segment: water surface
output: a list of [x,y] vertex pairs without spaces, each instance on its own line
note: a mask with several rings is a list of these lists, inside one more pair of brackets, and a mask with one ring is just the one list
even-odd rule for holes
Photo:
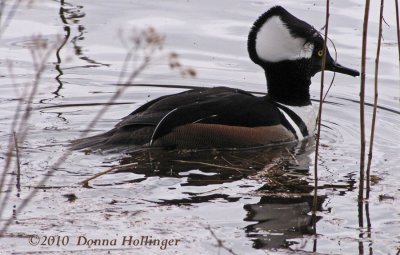
[[[372,187],[368,210],[360,217],[357,205],[359,161],[359,79],[338,74],[324,107],[319,166],[319,200],[315,239],[311,215],[314,149],[312,139],[307,144],[242,151],[174,152],[150,151],[127,154],[89,154],[74,152],[51,177],[44,187],[36,187],[50,167],[65,151],[70,140],[78,138],[102,106],[118,88],[118,79],[127,50],[119,37],[128,36],[133,26],[139,29],[151,26],[167,37],[164,50],[135,81],[139,86],[132,86],[111,106],[89,134],[96,134],[108,130],[123,117],[151,99],[185,90],[185,86],[210,87],[223,85],[261,93],[266,93],[264,74],[261,69],[249,60],[246,50],[247,34],[254,20],[267,9],[283,1],[226,0],[218,1],[160,1],[129,0],[100,1],[36,1],[31,8],[20,8],[0,40],[0,100],[2,107],[0,114],[0,130],[1,148],[5,151],[13,115],[24,85],[33,79],[34,71],[28,48],[32,43],[31,35],[40,34],[51,44],[60,34],[62,43],[51,56],[34,101],[28,139],[21,145],[22,189],[18,198],[15,186],[15,175],[8,174],[10,200],[5,209],[4,217],[8,218],[34,188],[40,190],[0,241],[1,251],[5,254],[68,254],[72,251],[84,255],[90,250],[95,254],[139,252],[145,254],[230,254],[226,249],[218,247],[214,235],[236,254],[293,254],[317,252],[321,254],[396,254],[400,246],[399,167],[399,81],[394,12],[389,2],[385,14],[384,39],[381,58],[378,118],[372,168],[372,174],[381,178]],[[331,1],[330,36],[336,46],[340,63],[358,70],[360,62],[363,5],[357,1]],[[63,247],[29,245],[28,235],[50,235],[69,236],[73,241],[79,237],[111,239],[129,235],[182,240],[180,245],[169,247],[165,250],[149,246],[95,246],[90,248],[73,244]],[[284,1],[284,8],[318,28],[324,27],[325,7],[322,1]],[[378,4],[373,2],[369,36],[366,119],[371,120],[373,93],[373,69],[377,30]],[[166,57],[170,51],[178,52],[182,63],[197,70],[196,78],[183,77],[168,67]],[[132,167],[120,169],[89,182],[89,188],[81,186],[80,182],[111,167],[130,163]],[[311,93],[316,108],[318,104],[320,74],[313,78]],[[12,62],[12,76],[6,63]],[[327,73],[327,82],[333,76]]]

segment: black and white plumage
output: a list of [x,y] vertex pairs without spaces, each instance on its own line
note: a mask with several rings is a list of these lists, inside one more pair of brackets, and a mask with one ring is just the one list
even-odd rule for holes
[[[160,97],[145,104],[127,116],[111,130],[103,134],[73,141],[73,149],[89,148],[94,149],[108,149],[123,145],[168,147],[173,148],[230,148],[260,146],[288,142],[302,139],[313,133],[315,128],[315,115],[310,100],[309,87],[311,83],[311,77],[321,70],[324,40],[318,32],[310,25],[303,21],[296,18],[280,6],[276,6],[264,13],[254,24],[249,34],[248,41],[248,50],[251,60],[263,68],[265,72],[268,90],[268,94],[263,97],[258,97],[242,90],[223,87],[193,89],[181,93]],[[326,70],[357,76],[358,72],[337,64],[327,52],[326,57]]]

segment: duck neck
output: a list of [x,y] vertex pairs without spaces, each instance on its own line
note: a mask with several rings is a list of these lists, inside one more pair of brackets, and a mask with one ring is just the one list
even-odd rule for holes
[[306,71],[302,70],[299,66],[292,63],[282,63],[281,65],[277,64],[271,65],[264,67],[267,82],[268,92],[268,97],[274,101],[288,105],[297,106],[305,106],[311,104],[310,96],[309,87],[311,83],[311,75],[308,75]]

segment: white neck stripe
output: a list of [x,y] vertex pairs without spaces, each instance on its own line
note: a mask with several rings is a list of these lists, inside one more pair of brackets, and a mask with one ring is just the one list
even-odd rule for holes
[[278,107],[278,108],[295,131],[296,135],[298,139],[298,140],[302,140],[304,137],[299,127],[287,113],[283,110]]

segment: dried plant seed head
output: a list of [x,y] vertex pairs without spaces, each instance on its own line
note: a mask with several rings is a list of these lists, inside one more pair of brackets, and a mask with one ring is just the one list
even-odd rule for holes
[[196,77],[197,73],[196,70],[190,67],[190,68],[187,69],[188,74],[192,77]]
[[178,58],[178,54],[175,52],[171,52],[169,55],[170,58]]

